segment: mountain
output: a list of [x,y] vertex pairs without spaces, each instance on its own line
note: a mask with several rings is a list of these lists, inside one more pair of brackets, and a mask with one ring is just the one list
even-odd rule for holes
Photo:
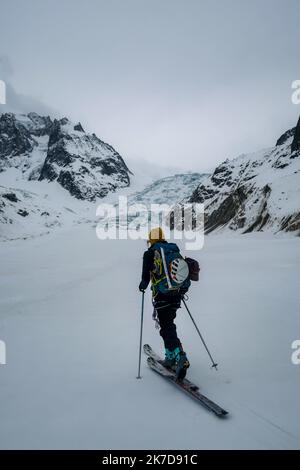
[[273,232],[284,231],[300,233],[300,117],[297,126],[285,132],[278,140],[274,147],[250,154],[244,154],[232,160],[226,160],[217,167],[212,174],[199,184],[186,201],[190,202],[205,203],[205,230],[207,234],[213,231],[227,229],[240,231],[244,233],[269,230]]
[[[90,203],[106,197],[106,201],[116,203],[119,190],[128,195],[128,203],[134,209],[129,215],[130,220],[136,219],[135,204],[142,204],[149,208],[150,204],[163,204],[174,205],[185,202],[205,203],[205,232],[235,230],[244,233],[261,230],[300,232],[300,118],[297,125],[280,136],[274,147],[250,154],[244,154],[232,160],[226,160],[215,169],[212,174],[186,173],[160,178],[138,191],[131,190],[131,173],[121,156],[112,146],[102,141],[94,134],[87,134],[80,123],[75,124],[66,118],[56,119],[34,113],[23,114],[5,113],[0,116],[0,238],[26,237],[47,232],[51,227],[62,226],[67,220],[75,224],[84,220],[95,220],[95,205]],[[145,210],[142,215],[143,220],[149,220]]]
[[[126,194],[123,191],[122,196],[127,196],[126,218],[118,218],[122,213],[122,205],[119,207],[118,195],[115,195],[110,201],[114,206],[116,210],[116,215],[109,214],[98,221],[98,226],[104,226],[116,223],[118,226],[122,226],[126,230],[128,222],[134,226],[146,226],[149,222],[149,215],[151,210],[151,216],[158,216],[161,212],[160,205],[168,205],[170,209],[178,204],[192,192],[202,180],[206,178],[208,174],[194,173],[182,173],[160,178],[147,185],[141,190]],[[151,205],[157,205],[157,207],[151,207]]]
[[122,158],[112,146],[102,141],[94,134],[87,134],[80,123],[74,124],[66,118],[55,119],[32,112],[27,114],[21,113],[5,113],[0,116],[0,238],[5,239],[26,238],[47,233],[50,229],[71,223],[76,224],[82,221],[94,219],[96,207],[90,203],[104,197],[120,188],[129,187],[131,173]]
[[66,118],[50,120],[50,117],[40,116],[36,113],[20,114],[7,113],[0,116],[0,171],[2,172],[10,168],[17,168],[21,173],[23,179],[56,182],[76,198],[82,200],[94,201],[98,198],[102,198],[119,188],[130,186],[130,171],[122,158],[112,146],[102,141],[94,134],[86,133],[80,123],[75,125]]
[[134,204],[143,204],[147,206],[151,204],[167,204],[171,205],[177,203],[184,198],[191,194],[191,193],[209,174],[193,173],[183,173],[181,174],[176,174],[172,176],[161,178],[146,186],[144,189],[133,194],[128,199],[129,203]]

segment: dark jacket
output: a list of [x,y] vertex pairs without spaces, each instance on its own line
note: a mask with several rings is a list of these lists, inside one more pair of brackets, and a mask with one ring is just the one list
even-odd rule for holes
[[[148,287],[150,280],[150,274],[153,269],[154,257],[154,251],[153,246],[155,245],[152,245],[144,252],[143,257],[142,278],[140,285],[144,290]],[[168,242],[163,242],[166,243]]]
[[143,257],[142,276],[141,283],[142,283],[144,287],[142,288],[146,289],[148,287],[150,280],[150,272],[151,272],[153,268],[154,256],[154,251],[150,248],[146,251],[144,252]]

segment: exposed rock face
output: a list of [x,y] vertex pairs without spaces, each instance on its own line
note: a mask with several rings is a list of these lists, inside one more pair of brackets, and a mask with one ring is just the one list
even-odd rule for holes
[[119,154],[109,145],[100,140],[95,134],[90,135],[85,133],[81,125],[74,126],[65,118],[59,121],[55,120],[52,126],[49,139],[47,156],[41,170],[39,180],[56,181],[78,199],[84,199],[92,201],[97,197],[101,198],[107,195],[110,191],[114,191],[118,188],[129,186],[130,182],[129,175],[130,172]]
[[28,119],[29,118],[28,120],[24,121],[24,125],[32,135],[38,136],[42,136],[46,135],[49,136],[52,126],[52,121],[49,116],[46,117],[40,116],[36,113],[32,112],[27,115]]
[[[221,225],[225,225],[238,215],[241,206],[246,199],[246,195],[243,187],[239,187],[225,198],[218,207],[211,212],[210,216],[205,218],[205,228],[207,234],[213,231],[213,230]],[[244,219],[240,217],[237,225],[241,228],[244,224]]]
[[15,115],[11,113],[0,115],[0,169],[1,171],[10,166],[14,166],[14,157],[21,155],[29,155],[37,144],[37,143],[28,130],[18,121],[16,119]]
[[289,143],[291,143],[294,137],[296,128],[295,126],[294,128],[290,129],[280,136],[281,137],[277,140],[276,145],[277,146]]
[[78,123],[74,126],[74,130],[82,132],[84,132],[84,130],[80,122]]
[[294,152],[299,152],[300,150],[300,116],[297,125],[296,129],[295,127],[294,138],[291,147],[291,151]]
[[243,155],[233,160],[227,160],[217,167],[211,176],[209,176],[197,187],[188,200],[190,202],[204,203],[205,209],[205,233],[223,229],[239,230],[246,234],[253,231],[270,230],[274,232],[282,230],[289,231],[300,231],[300,118],[297,126],[284,133],[278,140],[275,147],[252,154]]
[[40,116],[36,113],[30,113],[26,115],[8,113],[0,116],[0,172],[12,167],[20,169],[24,178],[30,180],[39,180],[56,181],[74,197],[91,201],[106,196],[109,192],[130,185],[130,172],[120,155],[110,145],[103,142],[94,134],[87,134],[80,123],[74,125],[66,118],[52,121],[49,116]]

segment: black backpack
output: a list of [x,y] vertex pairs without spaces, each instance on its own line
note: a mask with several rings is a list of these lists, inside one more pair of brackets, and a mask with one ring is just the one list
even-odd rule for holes
[[192,258],[186,257],[185,260],[187,262],[189,271],[189,276],[190,280],[195,281],[199,281],[199,277],[200,267],[198,261]]

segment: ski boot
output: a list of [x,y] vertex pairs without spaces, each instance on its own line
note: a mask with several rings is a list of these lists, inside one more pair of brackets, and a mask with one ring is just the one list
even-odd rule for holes
[[162,365],[167,368],[170,369],[174,370],[175,366],[176,368],[175,353],[174,355],[175,350],[173,351],[168,350],[170,349],[165,348],[165,358],[162,362]]
[[183,350],[182,347],[177,347],[173,352],[175,360],[175,371],[176,377],[178,381],[181,381],[185,378],[187,370],[190,366],[190,364],[187,358],[186,354]]

